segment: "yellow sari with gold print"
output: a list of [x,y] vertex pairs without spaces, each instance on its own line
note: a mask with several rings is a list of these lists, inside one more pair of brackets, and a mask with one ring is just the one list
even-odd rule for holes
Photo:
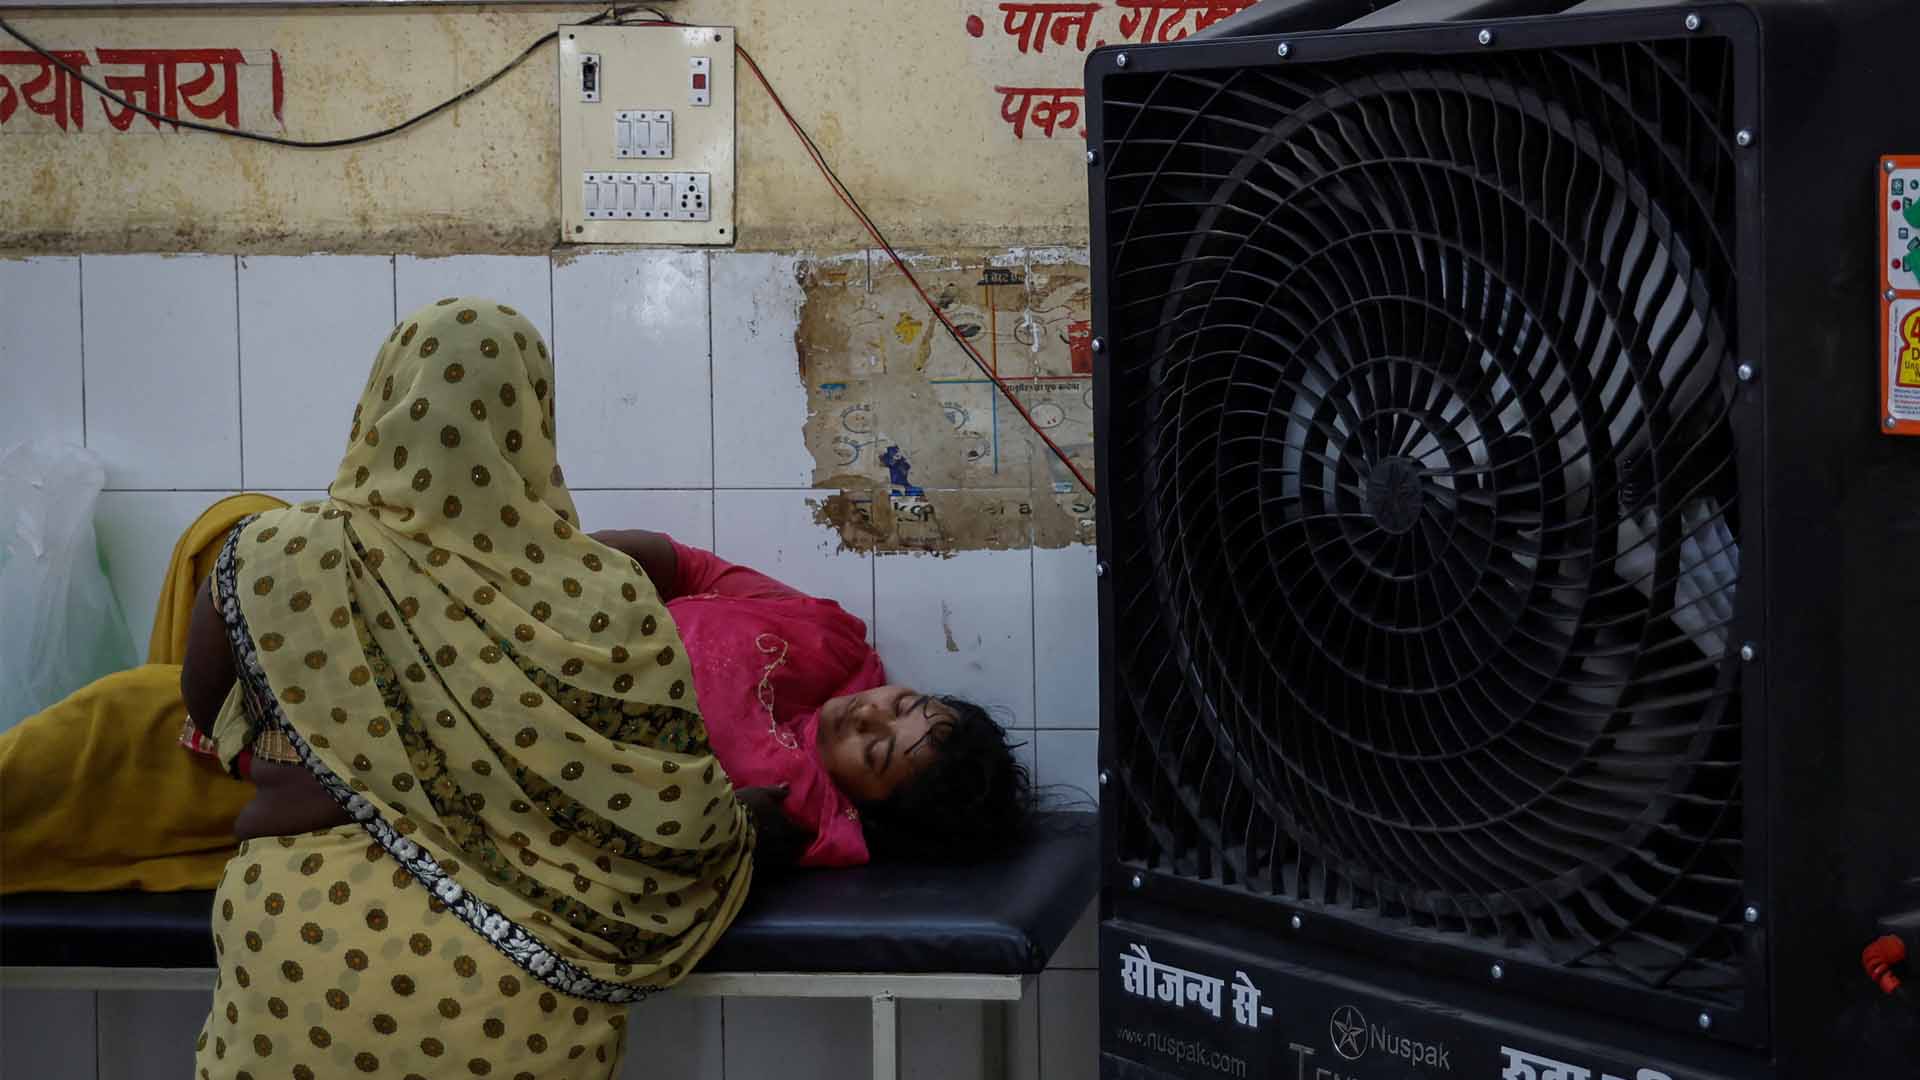
[[[479,299],[446,299],[407,318],[386,339],[352,419],[348,450],[325,501],[254,516],[233,533],[214,570],[214,597],[226,626],[252,733],[278,733],[358,824],[305,836],[249,841],[227,867],[214,914],[221,987],[200,1044],[200,1075],[487,1075],[606,1075],[617,1061],[624,1006],[682,977],[729,926],[750,885],[753,828],[709,748],[684,650],[666,610],[640,566],[582,533],[555,454],[553,363],[536,329],[512,308]],[[462,1023],[471,1027],[472,1054],[454,1042]]]

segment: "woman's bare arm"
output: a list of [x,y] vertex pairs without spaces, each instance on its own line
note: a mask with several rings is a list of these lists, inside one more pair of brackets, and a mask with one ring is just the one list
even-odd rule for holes
[[244,840],[267,836],[288,836],[347,824],[354,820],[305,765],[278,763],[257,759],[252,763],[251,778],[258,789],[258,796],[245,807],[237,818],[234,831],[235,839]]
[[675,599],[678,595],[675,587],[678,575],[678,558],[668,537],[664,534],[642,530],[604,530],[590,534],[598,541],[638,562],[654,586],[662,601]]
[[232,650],[223,621],[213,602],[210,580],[203,583],[197,595],[191,617],[181,679],[181,691],[195,728],[208,735],[236,679]]

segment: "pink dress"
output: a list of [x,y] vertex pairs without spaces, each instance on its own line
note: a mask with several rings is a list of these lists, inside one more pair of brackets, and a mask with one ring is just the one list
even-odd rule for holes
[[815,744],[820,708],[829,699],[885,684],[882,661],[865,640],[865,624],[832,601],[807,596],[752,569],[728,563],[710,553],[674,542],[679,574],[667,606],[676,623],[693,670],[696,695],[713,751],[737,788],[789,784],[783,807],[790,817],[817,833],[800,864],[822,868],[866,864],[869,855],[855,808],[824,771]]

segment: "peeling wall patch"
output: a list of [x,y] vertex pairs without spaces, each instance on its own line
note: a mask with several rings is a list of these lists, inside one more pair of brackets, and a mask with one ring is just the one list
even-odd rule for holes
[[[822,262],[801,277],[805,295],[796,340],[799,368],[810,401],[805,431],[816,486],[841,491],[818,507],[819,520],[839,531],[843,546],[857,550],[948,552],[1092,543],[1093,502],[927,309],[905,277],[889,263],[872,264],[866,282]],[[1023,251],[1011,253],[922,254],[907,259],[930,297],[1019,399],[1036,423],[1090,476],[1093,470],[1092,369],[1089,277],[1084,252]]]

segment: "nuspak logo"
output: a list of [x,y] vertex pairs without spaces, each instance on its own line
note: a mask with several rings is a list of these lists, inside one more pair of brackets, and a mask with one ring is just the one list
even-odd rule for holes
[[1348,1005],[1334,1011],[1329,1026],[1329,1034],[1334,1051],[1346,1060],[1358,1060],[1366,1051],[1367,1024],[1363,1014],[1354,1006]]
[[1435,1043],[1409,1037],[1381,1024],[1370,1023],[1356,1006],[1346,1005],[1334,1010],[1329,1022],[1329,1038],[1335,1053],[1347,1061],[1357,1061],[1370,1051],[1401,1059],[1410,1064],[1451,1071],[1450,1048],[1444,1043]]

